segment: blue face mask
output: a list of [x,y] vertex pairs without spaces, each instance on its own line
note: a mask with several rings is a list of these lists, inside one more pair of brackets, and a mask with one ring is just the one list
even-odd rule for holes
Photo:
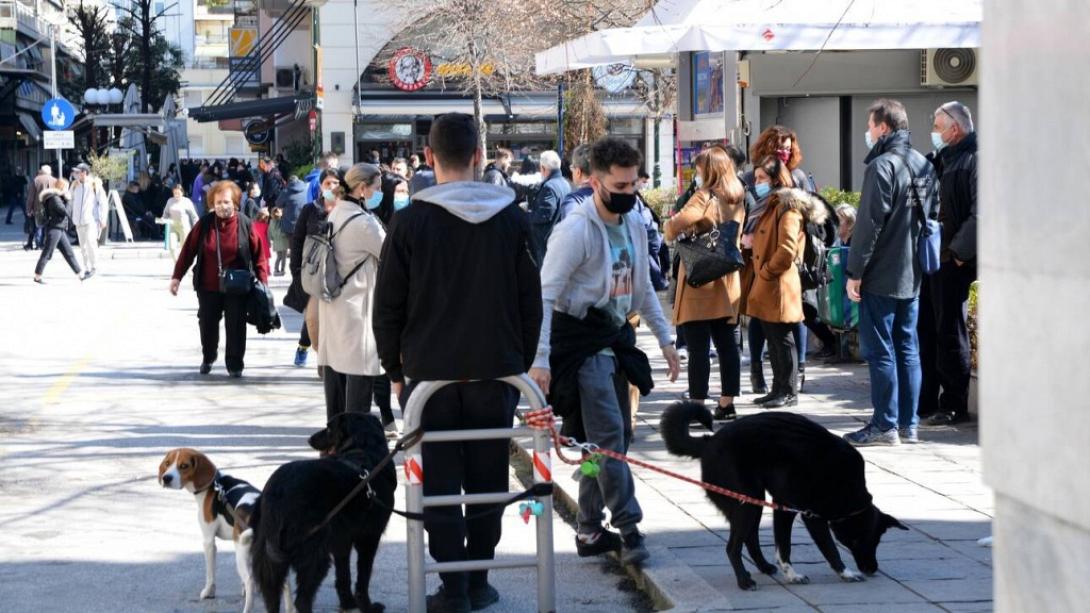
[[762,198],[766,196],[771,190],[770,184],[764,183],[759,183],[754,186],[755,193],[758,198]]
[[379,207],[381,203],[383,195],[381,191],[376,190],[364,203],[367,209],[373,210]]
[[935,151],[940,151],[948,145],[943,141],[942,136],[940,132],[931,132],[930,137],[931,135],[932,144]]
[[394,195],[393,205],[396,210],[400,210],[408,206],[410,202],[410,198],[407,194],[400,195]]
[[869,130],[865,132],[865,143],[868,150],[874,148],[875,142]]

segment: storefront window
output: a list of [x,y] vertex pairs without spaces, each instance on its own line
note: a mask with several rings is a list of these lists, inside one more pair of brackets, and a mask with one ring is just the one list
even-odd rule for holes
[[406,140],[411,140],[413,135],[413,127],[411,123],[382,124],[376,123],[362,123],[357,125],[356,132],[357,140],[391,141]]

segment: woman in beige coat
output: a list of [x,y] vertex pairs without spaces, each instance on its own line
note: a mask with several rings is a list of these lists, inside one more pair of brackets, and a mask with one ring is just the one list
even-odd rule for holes
[[[736,416],[733,401],[740,392],[740,357],[736,336],[741,294],[739,272],[733,272],[699,287],[692,287],[687,284],[685,266],[683,262],[680,267],[673,313],[675,325],[682,327],[689,349],[688,374],[689,398],[701,402],[708,398],[710,371],[709,345],[713,342],[718,354],[722,389],[715,413],[716,419],[732,419]],[[699,153],[695,161],[699,189],[680,211],[664,224],[664,233],[666,240],[674,240],[681,234],[691,235],[705,232],[726,222],[736,221],[737,233],[719,239],[739,242],[745,214],[744,191],[735,167],[726,151],[716,146]]]
[[382,374],[372,327],[373,298],[379,257],[386,232],[377,217],[368,210],[367,203],[377,194],[381,199],[380,170],[371,164],[357,164],[347,171],[342,182],[342,194],[327,219],[334,233],[334,251],[338,269],[345,282],[340,295],[328,302],[317,297],[319,322],[318,363],[322,365],[327,413],[329,419],[342,412],[370,412],[374,378]]

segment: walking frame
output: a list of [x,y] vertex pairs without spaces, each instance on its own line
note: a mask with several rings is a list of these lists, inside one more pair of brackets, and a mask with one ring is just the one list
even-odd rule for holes
[[[426,573],[456,572],[533,567],[537,569],[538,613],[555,613],[555,577],[552,523],[553,500],[551,495],[535,497],[544,509],[536,518],[536,555],[534,560],[473,560],[442,562],[425,562],[424,522],[412,520],[407,522],[408,578],[408,613],[426,613]],[[510,500],[512,494],[505,492],[433,496],[423,496],[423,470],[421,445],[428,443],[503,439],[529,435],[533,437],[533,474],[535,483],[551,483],[551,431],[524,426],[512,428],[477,429],[427,432],[405,450],[404,466],[406,477],[406,511],[419,514],[430,507],[476,504],[503,504]],[[404,411],[404,431],[413,432],[420,427],[423,410],[429,399],[443,387],[460,382],[452,381],[427,381],[421,383],[412,391]],[[526,374],[498,379],[516,388],[528,400],[532,411],[546,408],[546,401],[540,389]]]

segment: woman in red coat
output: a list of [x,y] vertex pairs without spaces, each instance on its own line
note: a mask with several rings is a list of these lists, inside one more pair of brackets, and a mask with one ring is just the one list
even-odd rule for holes
[[200,219],[189,234],[176,263],[170,286],[171,294],[177,295],[182,277],[195,261],[193,277],[198,299],[198,318],[203,357],[200,369],[200,374],[208,374],[218,354],[220,320],[225,318],[226,340],[226,367],[230,376],[237,378],[242,375],[246,342],[246,308],[248,297],[247,293],[235,294],[224,293],[220,280],[221,271],[235,269],[250,270],[262,283],[267,283],[268,261],[261,237],[256,232],[251,221],[239,213],[241,194],[239,187],[233,181],[218,181],[210,187],[207,194],[207,202],[213,210]]

